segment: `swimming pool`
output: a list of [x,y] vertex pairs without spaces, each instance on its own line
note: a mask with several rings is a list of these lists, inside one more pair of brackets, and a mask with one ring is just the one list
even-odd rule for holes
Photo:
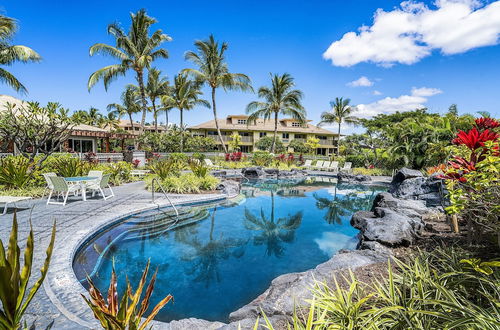
[[278,276],[287,273],[305,271],[327,260],[340,249],[353,249],[356,245],[358,231],[349,224],[350,217],[356,211],[370,208],[373,199],[378,192],[384,191],[386,187],[336,184],[328,178],[314,177],[302,181],[286,180],[253,181],[243,185],[242,192],[244,197],[232,201],[181,208],[178,220],[170,210],[150,210],[126,217],[115,225],[95,235],[77,250],[73,263],[73,268],[79,280],[86,286],[85,275],[89,273],[96,285],[103,291],[107,289],[113,263],[119,279],[119,293],[123,292],[126,275],[135,287],[149,258],[153,269],[158,268],[158,276],[151,304],[153,307],[164,295],[171,293],[176,303],[167,305],[155,319],[162,321],[168,321],[191,317],[215,321],[227,321],[230,313],[250,302],[267,289],[271,281]]

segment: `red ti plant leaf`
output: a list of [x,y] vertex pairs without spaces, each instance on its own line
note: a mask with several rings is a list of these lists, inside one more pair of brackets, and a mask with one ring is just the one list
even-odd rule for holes
[[451,142],[458,145],[463,145],[467,146],[471,150],[475,150],[481,147],[484,147],[484,143],[487,141],[494,141],[498,139],[500,135],[494,132],[487,129],[480,133],[477,129],[478,128],[474,128],[466,132],[460,130],[457,137]]
[[492,118],[486,118],[482,117],[484,118],[479,118],[475,119],[475,122],[476,126],[479,130],[492,129],[497,128],[495,127],[500,127],[500,123],[496,120]]

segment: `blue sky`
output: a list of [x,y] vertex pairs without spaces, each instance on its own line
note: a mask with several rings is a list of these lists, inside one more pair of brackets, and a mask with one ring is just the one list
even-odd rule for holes
[[[13,42],[30,46],[42,55],[43,61],[37,64],[16,64],[9,69],[27,86],[29,94],[23,98],[42,102],[56,101],[73,110],[97,107],[104,112],[107,104],[119,101],[120,94],[126,84],[134,82],[133,74],[115,81],[106,93],[101,83],[88,92],[86,86],[89,75],[100,67],[113,63],[112,59],[99,56],[89,57],[88,48],[96,42],[114,42],[106,33],[108,23],[119,21],[126,29],[130,23],[129,12],[144,8],[159,21],[153,28],[160,28],[174,39],[164,46],[170,51],[170,59],[157,61],[154,65],[170,78],[180,70],[191,65],[182,58],[185,51],[193,49],[193,40],[206,38],[212,32],[217,39],[229,42],[227,58],[231,71],[249,74],[255,88],[269,83],[269,73],[290,73],[296,80],[297,87],[305,93],[304,103],[309,118],[316,122],[322,111],[328,110],[330,100],[336,97],[349,97],[365,116],[381,112],[389,113],[397,108],[407,110],[415,104],[427,106],[432,112],[445,112],[450,104],[457,103],[460,112],[488,111],[499,117],[500,48],[497,44],[500,30],[500,3],[491,1],[483,3],[470,0],[441,0],[437,2],[416,2],[400,6],[401,1],[212,1],[9,1],[0,5],[2,14],[19,19],[20,29]],[[220,115],[243,113],[246,105],[257,97],[252,93],[218,92],[218,107]],[[211,111],[200,107],[185,115],[187,124],[195,124],[211,119]],[[0,85],[0,93],[21,97],[5,85]],[[372,85],[354,87],[348,83],[361,79],[361,85]],[[174,110],[169,117],[178,122],[178,113]]]

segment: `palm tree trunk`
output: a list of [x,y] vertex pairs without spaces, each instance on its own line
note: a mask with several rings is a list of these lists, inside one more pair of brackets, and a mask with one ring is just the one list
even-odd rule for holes
[[217,114],[216,109],[215,96],[216,91],[215,88],[212,88],[212,94],[211,92],[212,100],[212,107],[215,123],[216,127],[220,142],[221,142],[224,153],[228,153],[227,149],[224,143],[220,129],[218,123]]
[[143,79],[143,73],[142,69],[138,69],[140,70],[136,70],[137,74],[137,78],[139,86],[143,108],[143,112],[141,122],[140,131],[141,135],[144,131],[145,122],[147,111],[147,103]]
[[340,148],[340,139],[341,125],[341,121],[339,121],[338,129],[337,146],[336,155],[339,156]]
[[169,131],[168,130],[169,117],[168,116],[168,109],[165,110],[166,121],[165,128],[165,132]]
[[271,149],[271,153],[275,153],[275,149],[277,136],[277,132],[278,118],[278,112],[275,112],[275,121],[274,134],[273,141]]
[[184,133],[183,118],[183,109],[179,109],[180,111],[180,128],[181,132],[180,139],[180,151],[183,152]]
[[151,99],[153,111],[154,117],[155,132],[158,133],[158,118],[156,109],[155,100],[154,98]]
[[132,113],[128,113],[131,126],[132,133],[133,131],[134,133],[134,126],[132,117]]

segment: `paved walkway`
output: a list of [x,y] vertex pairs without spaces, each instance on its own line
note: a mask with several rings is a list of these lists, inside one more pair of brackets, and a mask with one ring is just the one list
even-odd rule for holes
[[[36,200],[32,203],[33,209],[25,208],[17,211],[18,216],[20,247],[24,249],[25,241],[29,231],[29,224],[30,212],[35,238],[35,253],[32,277],[36,280],[45,257],[45,251],[48,245],[53,221],[57,220],[57,230],[55,247],[48,275],[43,286],[38,292],[28,309],[25,318],[30,326],[34,321],[37,329],[43,329],[53,321],[53,329],[78,329],[87,328],[81,323],[82,317],[85,322],[94,320],[90,309],[84,305],[79,293],[83,292],[81,286],[75,285],[75,277],[71,268],[71,261],[74,247],[91,232],[113,219],[138,210],[156,207],[151,202],[151,193],[144,190],[144,182],[136,182],[113,188],[116,196],[106,201],[98,197],[89,199],[85,202],[81,201],[81,197],[70,197],[70,201],[66,206],[56,205],[46,205],[44,200]],[[176,204],[188,203],[213,198],[220,198],[224,195],[169,195]],[[0,217],[0,239],[6,243],[10,232],[13,212],[10,208],[8,214]],[[156,202],[162,206],[168,205],[167,201],[158,194]]]

